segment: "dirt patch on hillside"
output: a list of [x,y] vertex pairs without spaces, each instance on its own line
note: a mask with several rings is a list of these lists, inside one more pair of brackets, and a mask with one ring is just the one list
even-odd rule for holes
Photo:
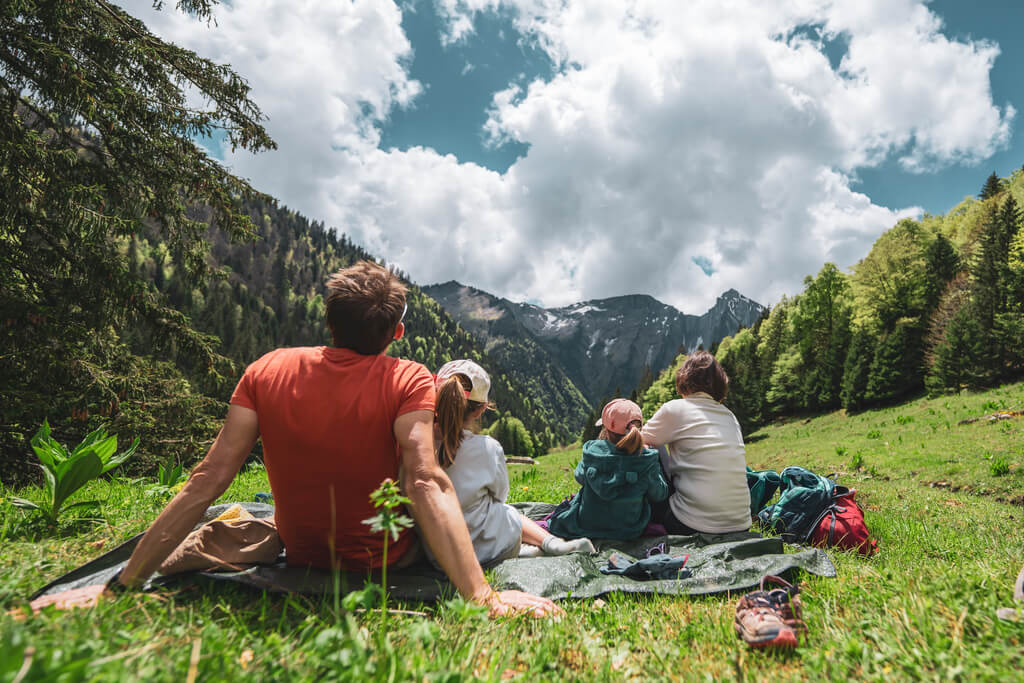
[[962,492],[967,494],[993,498],[997,502],[1008,504],[1014,506],[1024,506],[1024,495],[1014,495],[992,491],[984,488],[967,485],[956,484],[945,480],[920,482],[922,485],[931,488],[943,489],[952,492]]

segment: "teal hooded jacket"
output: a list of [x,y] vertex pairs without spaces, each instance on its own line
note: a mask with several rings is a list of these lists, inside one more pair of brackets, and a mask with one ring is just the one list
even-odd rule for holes
[[549,520],[549,528],[552,534],[564,538],[586,537],[625,540],[639,537],[651,519],[651,503],[665,500],[669,494],[669,487],[663,476],[657,450],[642,447],[636,455],[629,455],[607,440],[587,441],[583,446],[582,458],[573,475],[582,487],[563,509],[559,509]]

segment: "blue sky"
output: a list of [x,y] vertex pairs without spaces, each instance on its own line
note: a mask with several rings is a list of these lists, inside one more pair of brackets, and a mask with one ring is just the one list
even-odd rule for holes
[[415,146],[423,146],[502,172],[528,151],[528,145],[514,141],[503,144],[489,144],[483,128],[493,95],[513,83],[524,85],[537,78],[550,79],[556,68],[544,52],[520,34],[506,13],[481,15],[476,22],[474,35],[464,41],[449,45],[443,45],[444,24],[431,3],[420,0],[403,6],[402,27],[412,46],[413,52],[409,67],[410,76],[424,84],[425,88],[412,107],[394,111],[381,128],[380,147],[406,149]]
[[424,284],[454,279],[509,298],[558,306],[593,298],[645,292],[692,314],[706,311],[722,291],[733,288],[767,305],[801,290],[803,278],[829,261],[849,270],[899,218],[946,212],[966,195],[975,195],[990,172],[1006,176],[1024,163],[1024,151],[1016,131],[1024,94],[1017,70],[1024,11],[1018,3],[905,0],[736,0],[726,5],[717,0],[350,0],[235,0],[216,9],[216,23],[208,26],[168,7],[155,12],[148,0],[121,0],[157,34],[221,63],[227,63],[248,80],[278,150],[256,155],[208,144],[233,170],[290,207],[335,228]]

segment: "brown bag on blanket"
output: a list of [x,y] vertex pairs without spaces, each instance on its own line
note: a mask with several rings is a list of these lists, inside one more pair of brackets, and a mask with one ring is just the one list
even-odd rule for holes
[[273,519],[257,519],[236,504],[219,516],[190,533],[160,566],[159,573],[167,575],[190,571],[227,570],[241,570],[257,564],[271,564],[276,561],[283,548]]

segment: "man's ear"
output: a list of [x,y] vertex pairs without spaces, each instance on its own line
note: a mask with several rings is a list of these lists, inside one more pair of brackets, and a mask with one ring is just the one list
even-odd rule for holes
[[405,330],[404,322],[399,322],[395,329],[394,335],[393,339],[397,341],[403,338]]

